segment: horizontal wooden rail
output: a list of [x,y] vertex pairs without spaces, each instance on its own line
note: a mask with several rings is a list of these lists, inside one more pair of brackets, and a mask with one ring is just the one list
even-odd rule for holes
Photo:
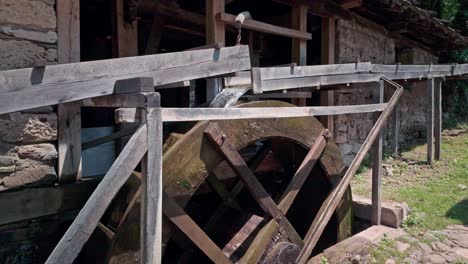
[[[312,34],[293,29],[277,26],[262,22],[251,19],[246,19],[243,23],[241,27],[257,31],[276,35],[300,39],[308,40],[312,39]],[[231,14],[223,13],[218,13],[216,17],[220,20],[227,24],[232,25],[236,25],[236,16]]]
[[[273,107],[251,108],[162,108],[163,122],[201,121],[206,120],[221,120],[244,119],[279,118],[331,115],[365,113],[384,111],[383,110],[388,104],[385,103],[381,104],[372,104],[360,105],[338,106],[310,107]],[[139,110],[135,108],[121,108],[116,110],[116,123],[133,122],[139,122],[141,119],[141,114]]]
[[249,50],[247,46],[237,46],[219,49],[208,49],[152,55],[58,65],[4,71],[0,72],[0,114],[24,110],[32,108],[80,100],[114,93],[115,81],[139,77],[150,77],[154,79],[154,85],[158,86],[183,81],[217,76],[250,69],[250,61]]

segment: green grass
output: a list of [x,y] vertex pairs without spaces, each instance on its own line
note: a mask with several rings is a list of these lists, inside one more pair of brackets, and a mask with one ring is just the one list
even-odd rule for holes
[[[393,176],[383,176],[383,195],[384,199],[392,200],[407,203],[413,211],[402,226],[410,231],[421,231],[431,229],[441,229],[451,224],[468,224],[468,189],[462,190],[458,185],[468,185],[468,123],[462,123],[444,132],[442,144],[442,160],[436,162],[432,168],[424,163],[426,156],[426,145],[420,145],[402,153],[401,158],[393,160],[389,159],[384,162],[385,166],[393,168]],[[353,193],[370,197],[370,171],[364,171],[353,179]]]

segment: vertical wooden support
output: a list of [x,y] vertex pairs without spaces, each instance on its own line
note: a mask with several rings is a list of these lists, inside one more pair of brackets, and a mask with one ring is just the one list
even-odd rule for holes
[[[302,66],[307,64],[307,40],[301,39],[296,39],[292,38],[292,62]],[[303,32],[307,32],[307,7],[304,5],[297,6],[292,6],[292,28],[299,30]],[[306,106],[306,98],[294,98],[291,103],[301,106]]]
[[[382,170],[383,146],[383,133],[381,130],[378,136],[373,145],[372,156],[372,215],[371,219],[372,225],[380,225],[381,221],[381,200]],[[384,103],[384,81],[379,81],[375,89],[373,97],[374,99],[374,103]]]
[[131,23],[128,23],[125,21],[124,0],[113,0],[113,34],[112,38],[113,42],[113,57],[121,57],[138,56],[138,37],[137,22],[136,20]]
[[141,215],[141,255],[142,263],[154,264],[161,263],[162,227],[162,135],[163,131],[160,103],[160,97],[159,93],[145,93],[146,99],[146,107],[143,111],[142,116],[146,116],[147,134],[147,143],[148,151],[142,160],[142,192]]
[[189,108],[191,108],[195,107],[196,103],[196,84],[195,80],[191,80],[190,82],[189,91]]
[[400,123],[400,113],[398,105],[396,105],[394,109],[393,116],[394,116],[393,120],[392,129],[392,145],[393,155],[396,157],[398,157],[399,153],[399,143]]
[[427,82],[427,108],[426,115],[427,137],[427,160],[428,164],[432,165],[433,163],[434,158],[433,154],[434,146],[434,90],[435,82],[434,78],[430,78]]
[[[330,17],[326,17],[322,19],[321,44],[321,60],[322,64],[335,64],[335,19]],[[334,91],[327,91],[325,92],[321,92],[320,99],[320,106],[334,106]],[[330,130],[331,135],[334,135],[333,116],[325,116],[321,117],[322,124]]]
[[435,159],[440,161],[441,157],[441,144],[442,122],[442,81],[439,77],[436,81],[435,86],[434,96],[435,104],[435,126],[434,130],[435,144]]
[[[206,44],[221,43],[224,47],[225,43],[225,27],[224,22],[215,18],[217,14],[225,11],[225,0],[206,0]],[[211,78],[207,80],[207,85],[206,98],[208,102],[215,98],[216,94],[220,92],[222,88],[222,78]]]
[[[80,103],[73,103],[59,104],[58,109],[58,173],[60,182],[71,182],[81,178],[81,118]],[[63,63],[80,62],[80,2],[69,0],[57,0],[57,17],[58,43],[58,62]]]

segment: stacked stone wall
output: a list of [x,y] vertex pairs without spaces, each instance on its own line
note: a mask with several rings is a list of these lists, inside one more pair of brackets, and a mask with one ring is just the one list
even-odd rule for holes
[[[43,107],[26,111],[0,115],[0,191],[26,186],[45,184],[53,182],[57,179],[55,164],[57,156],[56,144],[57,136],[57,116],[52,107]],[[0,70],[6,70],[45,65],[57,63],[57,42],[55,0],[0,0]]]

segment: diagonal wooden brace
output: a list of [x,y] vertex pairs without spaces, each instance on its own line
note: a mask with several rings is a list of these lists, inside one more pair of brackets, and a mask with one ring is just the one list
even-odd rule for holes
[[204,132],[214,144],[220,152],[226,159],[228,163],[232,168],[241,178],[247,188],[263,209],[266,212],[277,221],[280,227],[280,231],[294,243],[298,244],[302,247],[303,242],[301,238],[294,229],[291,224],[266,191],[240,155],[231,144],[230,144],[225,135],[215,123],[211,123]]

